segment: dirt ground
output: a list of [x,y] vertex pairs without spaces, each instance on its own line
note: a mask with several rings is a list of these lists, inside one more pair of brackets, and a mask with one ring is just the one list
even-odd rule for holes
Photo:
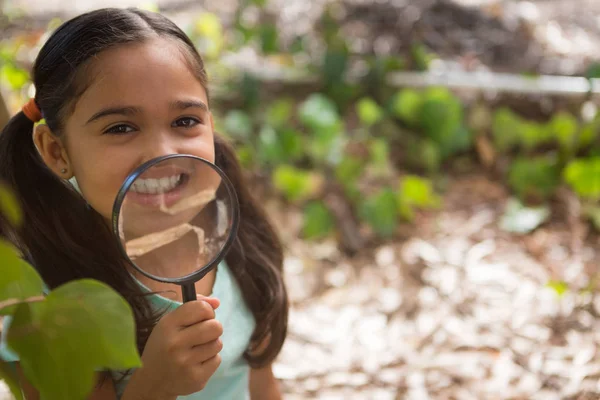
[[[507,193],[503,187],[480,174],[455,178],[445,196],[443,209],[435,213],[422,214],[415,228],[407,228],[408,239],[380,246],[371,254],[362,254],[354,259],[344,258],[331,242],[312,244],[296,240],[299,217],[294,212],[277,210],[276,204],[270,207],[275,219],[286,228],[284,237],[289,250],[285,265],[286,279],[293,301],[288,338],[274,372],[283,382],[287,399],[538,399],[542,400],[600,398],[600,365],[598,361],[600,299],[594,294],[581,291],[589,282],[587,277],[595,274],[599,255],[596,236],[588,234],[584,226],[572,227],[556,219],[527,236],[516,236],[499,230],[498,223],[507,201]],[[546,284],[552,280],[566,280],[573,290],[560,296]]]

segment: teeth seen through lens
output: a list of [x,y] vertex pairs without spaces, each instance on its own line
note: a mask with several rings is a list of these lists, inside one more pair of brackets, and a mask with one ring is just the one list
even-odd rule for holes
[[138,193],[144,193],[153,194],[164,193],[169,191],[176,187],[181,180],[183,175],[182,174],[169,177],[165,177],[158,179],[142,179],[138,178],[131,187],[131,190]]

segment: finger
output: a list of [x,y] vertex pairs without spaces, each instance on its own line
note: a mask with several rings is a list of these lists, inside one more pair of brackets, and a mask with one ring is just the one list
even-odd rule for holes
[[194,301],[186,302],[176,309],[171,313],[172,317],[176,319],[175,324],[182,329],[197,324],[197,323],[215,318],[215,312],[213,307],[208,302],[201,300],[196,300]]
[[205,361],[201,364],[201,367],[208,376],[212,376],[214,373],[218,368],[221,363],[221,357],[219,353],[211,358]]
[[201,364],[212,358],[218,354],[222,350],[223,346],[221,339],[217,339],[210,342],[197,346],[193,347],[190,354],[194,361]]
[[197,294],[197,299],[200,300],[205,301],[210,304],[213,308],[213,309],[217,309],[220,305],[220,300],[216,298],[204,296],[200,294]]
[[215,319],[207,320],[187,327],[181,331],[181,341],[186,344],[186,346],[192,347],[202,345],[218,339],[223,333],[223,329],[221,323]]

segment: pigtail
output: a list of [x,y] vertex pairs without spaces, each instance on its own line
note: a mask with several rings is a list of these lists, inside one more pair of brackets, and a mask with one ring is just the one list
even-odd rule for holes
[[245,358],[252,367],[257,368],[268,364],[273,361],[282,348],[287,332],[288,310],[288,298],[283,279],[283,247],[275,229],[270,222],[263,208],[250,193],[234,149],[219,135],[215,134],[215,143],[216,163],[226,174],[236,189],[240,206],[240,223],[237,238],[227,256],[226,260],[234,275],[244,298],[256,321],[256,327],[252,336],[250,349],[245,353]]

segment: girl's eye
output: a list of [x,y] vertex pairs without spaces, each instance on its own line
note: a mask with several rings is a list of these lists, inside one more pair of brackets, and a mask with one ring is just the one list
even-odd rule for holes
[[135,129],[128,125],[122,124],[111,127],[105,131],[105,133],[106,134],[120,135],[129,133],[134,131]]
[[189,128],[194,126],[200,123],[198,119],[190,117],[184,117],[176,120],[173,124],[174,127],[180,127]]

